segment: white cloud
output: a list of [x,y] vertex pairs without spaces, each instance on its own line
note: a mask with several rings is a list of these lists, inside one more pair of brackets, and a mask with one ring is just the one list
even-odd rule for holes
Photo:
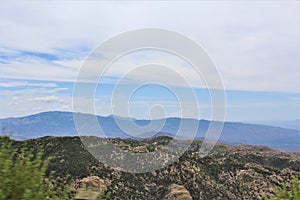
[[8,104],[9,105],[18,105],[19,103],[18,104],[19,98],[16,96],[14,96]]
[[1,96],[0,102],[2,107],[0,107],[1,111],[0,117],[2,118],[14,116],[14,117],[23,116],[34,113],[46,111],[61,110],[71,111],[71,102],[72,100],[70,96],[57,93],[51,93],[51,95],[45,95],[42,93],[32,92],[32,90],[24,90],[21,95],[20,92],[15,92],[11,91],[9,95],[8,94]]
[[32,87],[30,86],[39,87],[54,87],[58,86],[54,83],[35,83],[23,82],[19,82],[17,81],[13,82],[9,81],[11,82],[0,82],[0,87],[9,87],[7,88],[14,87]]
[[76,76],[77,70],[76,70],[62,66],[59,66],[50,62],[45,62],[43,61],[30,58],[31,59],[25,59],[21,61],[11,61],[10,64],[0,64],[1,68],[0,69],[0,73],[2,78],[11,78],[26,79],[39,80],[60,81],[58,80],[67,81],[73,81],[75,76]]
[[[299,1],[253,1],[179,2],[130,2],[118,4],[114,2],[51,2],[40,2],[36,1],[24,2],[16,2],[2,1],[0,8],[0,51],[9,54],[15,54],[16,50],[33,51],[55,54],[64,54],[64,50],[74,50],[74,58],[66,58],[53,61],[47,61],[31,57],[26,59],[18,60],[10,60],[9,64],[0,64],[0,78],[23,78],[39,80],[47,80],[74,81],[87,49],[92,49],[98,44],[116,34],[133,29],[148,27],[164,28],[177,31],[186,35],[203,46],[216,64],[224,83],[226,89],[272,91],[299,92],[299,85],[300,45],[299,28],[300,20]],[[177,84],[173,77],[154,72],[150,74],[140,73],[132,76],[133,79],[143,80],[164,78],[171,84]],[[179,65],[173,65],[174,69],[180,69],[182,73],[189,77],[191,82],[196,85],[199,81],[194,72]],[[120,75],[120,70],[111,71],[111,75]],[[129,59],[124,65],[132,63]]]
[[58,92],[67,90],[70,88],[59,87],[55,87],[57,88],[34,88],[26,89],[8,90],[1,90],[1,97],[9,96],[20,95],[36,96],[38,94],[51,94],[58,93]]
[[31,101],[44,101],[49,103],[50,102],[57,102],[62,103],[63,101],[59,98],[56,96],[52,95],[52,96],[36,97],[28,100]]

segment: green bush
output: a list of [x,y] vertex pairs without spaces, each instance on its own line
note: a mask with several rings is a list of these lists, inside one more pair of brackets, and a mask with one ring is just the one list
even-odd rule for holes
[[65,182],[54,180],[48,179],[45,175],[49,160],[42,160],[42,151],[37,152],[39,153],[34,153],[28,149],[24,148],[18,149],[13,149],[10,138],[6,136],[1,136],[0,151],[0,200],[30,200],[53,199],[70,199],[72,194],[65,185]]
[[279,187],[278,186],[275,190],[275,195],[269,200],[300,200],[300,183],[298,178],[294,177],[292,180],[292,184],[291,189],[292,190],[288,191],[286,185],[285,183],[281,188]]

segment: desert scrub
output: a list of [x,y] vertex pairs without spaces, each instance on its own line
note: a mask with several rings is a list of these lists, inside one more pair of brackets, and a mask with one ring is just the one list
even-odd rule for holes
[[[287,189],[286,184],[282,184],[284,185],[281,187],[276,187],[275,190],[275,195],[269,199],[272,200],[299,200],[300,198],[300,182],[298,178],[294,177],[293,178],[291,182],[291,189],[289,190]],[[268,200],[268,198],[264,198],[267,200]]]

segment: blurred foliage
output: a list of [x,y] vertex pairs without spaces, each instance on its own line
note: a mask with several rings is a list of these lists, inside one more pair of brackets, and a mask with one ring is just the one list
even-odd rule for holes
[[17,149],[12,147],[11,139],[7,136],[1,136],[0,151],[0,200],[28,200],[55,199],[70,199],[74,196],[74,192],[66,186],[66,180],[58,179],[60,178],[55,179],[47,178],[45,174],[47,167],[48,167],[49,159],[42,159],[43,154],[42,150],[36,153],[32,152],[30,149],[24,148]]
[[[294,176],[291,182],[291,186],[290,190],[288,190],[286,184],[282,184],[284,185],[281,187],[276,187],[275,190],[275,195],[269,199],[272,200],[300,200],[300,180],[295,177]],[[267,199],[269,198],[264,198]]]

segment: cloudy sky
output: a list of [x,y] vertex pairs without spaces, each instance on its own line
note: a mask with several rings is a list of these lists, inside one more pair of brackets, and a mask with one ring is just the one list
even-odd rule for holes
[[[192,39],[202,47],[213,61],[222,79],[226,92],[226,120],[237,121],[284,120],[299,119],[300,81],[300,1],[209,1],[173,2],[165,1],[146,2],[48,1],[0,1],[0,83],[1,97],[0,117],[22,116],[49,110],[72,110],[72,97],[74,82],[81,66],[93,49],[112,37],[124,32],[142,28],[160,28],[178,32]],[[86,98],[85,103],[95,102],[95,113],[108,116],[117,105],[110,105],[110,99],[114,87],[122,75],[123,69],[146,63],[162,63],[179,72],[190,81],[195,92],[199,106],[200,116],[188,115],[184,117],[210,118],[211,109],[209,93],[201,78],[196,75],[191,66],[179,58],[164,52],[144,50],[121,58],[112,65],[103,80],[103,84],[99,84],[93,102]],[[139,118],[147,118],[152,114],[151,108],[156,105],[163,106],[167,116],[180,116],[179,104],[171,91],[156,85],[141,87],[132,95],[129,108],[131,116]],[[180,85],[174,76],[158,71],[132,73],[127,78],[132,85],[143,81],[152,81],[174,86],[184,90],[184,86]],[[162,110],[158,109],[156,114],[159,118]],[[190,101],[179,102],[188,106]],[[86,112],[84,104],[80,112]],[[126,115],[117,111],[113,114]]]

